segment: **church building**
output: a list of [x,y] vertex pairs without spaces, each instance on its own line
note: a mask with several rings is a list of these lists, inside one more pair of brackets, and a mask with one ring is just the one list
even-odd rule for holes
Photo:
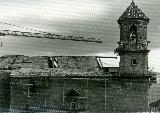
[[[16,112],[23,111],[36,112],[43,111],[47,112],[66,113],[95,113],[118,112],[148,112],[150,107],[156,110],[159,109],[159,101],[156,101],[149,104],[149,89],[151,84],[149,79],[144,79],[142,78],[148,77],[148,54],[150,50],[148,50],[147,31],[147,26],[149,22],[149,18],[140,10],[133,0],[130,5],[118,20],[118,22],[120,29],[120,36],[119,47],[114,50],[120,57],[120,63],[117,57],[110,57],[88,56],[37,56],[33,57],[18,55],[13,55],[0,57],[0,111],[5,109],[9,110]],[[124,76],[132,76],[136,77],[140,77],[141,79],[131,79]]]

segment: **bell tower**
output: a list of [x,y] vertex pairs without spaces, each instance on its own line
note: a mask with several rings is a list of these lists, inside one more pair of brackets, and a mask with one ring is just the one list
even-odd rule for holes
[[119,45],[119,47],[115,49],[115,51],[120,57],[120,65],[119,63],[120,69],[120,74],[123,75],[146,75],[148,72],[148,54],[150,50],[148,50],[148,43],[150,43],[151,42],[147,41],[147,26],[149,22],[149,18],[142,12],[134,2],[133,0],[132,2],[128,8],[124,12],[120,17],[118,20],[118,22],[120,30],[120,41],[116,43],[120,44]]

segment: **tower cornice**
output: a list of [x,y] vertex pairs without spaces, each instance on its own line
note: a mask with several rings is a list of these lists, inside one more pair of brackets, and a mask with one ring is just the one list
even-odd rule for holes
[[135,51],[127,50],[119,50],[118,54],[119,52],[119,55],[129,53],[133,54],[131,53],[138,54],[147,54],[151,51],[149,50],[139,50]]

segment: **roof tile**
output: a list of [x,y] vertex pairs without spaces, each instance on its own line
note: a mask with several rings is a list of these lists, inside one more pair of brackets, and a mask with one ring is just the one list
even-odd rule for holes
[[118,20],[118,22],[124,21],[130,19],[141,19],[145,20],[149,22],[149,18],[140,10],[142,9],[139,9],[137,5],[136,6],[133,0],[131,4],[126,10],[125,12],[124,10],[124,12],[120,17]]

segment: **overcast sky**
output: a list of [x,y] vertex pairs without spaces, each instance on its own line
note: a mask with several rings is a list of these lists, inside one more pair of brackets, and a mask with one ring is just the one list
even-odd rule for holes
[[[103,42],[102,44],[96,43],[76,42],[72,41],[52,40],[41,39],[33,38],[17,37],[9,36],[1,37],[1,42],[3,42],[3,47],[0,48],[0,54],[12,54],[35,55],[54,55],[58,56],[63,55],[67,56],[70,55],[101,55],[110,56],[118,45],[117,46],[117,41],[119,41],[119,28],[117,20],[130,4],[132,0],[0,0],[0,22],[5,22],[34,29],[54,33],[65,35],[83,36],[86,37],[100,38]],[[151,51],[149,58],[150,65],[154,65],[157,70],[158,70],[160,62],[158,59],[160,59],[160,53],[159,55],[160,47],[160,20],[160,0],[134,0],[140,9],[151,19],[148,28],[148,38],[151,42],[148,48],[152,50]],[[10,26],[6,25],[0,23],[0,30],[8,29],[13,30],[28,31],[28,30]]]

